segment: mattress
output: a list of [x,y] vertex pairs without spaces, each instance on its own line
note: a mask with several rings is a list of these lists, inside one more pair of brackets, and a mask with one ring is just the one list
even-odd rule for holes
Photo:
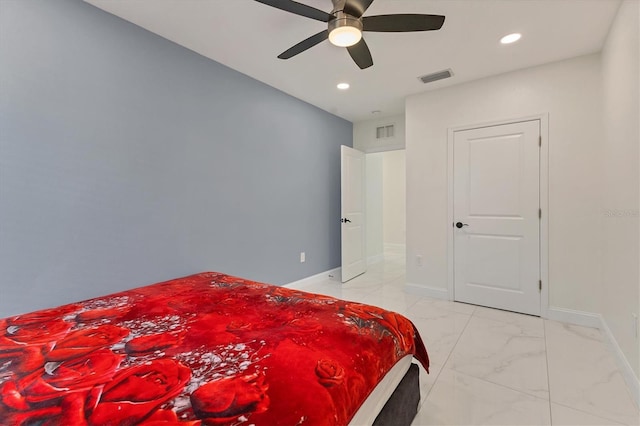
[[145,425],[322,425],[371,424],[370,418],[357,416],[376,413],[406,369],[408,360],[414,357],[428,370],[428,356],[418,332],[409,320],[398,314],[371,306],[255,282],[214,272],[195,275],[55,308],[0,320],[0,417],[2,424]]

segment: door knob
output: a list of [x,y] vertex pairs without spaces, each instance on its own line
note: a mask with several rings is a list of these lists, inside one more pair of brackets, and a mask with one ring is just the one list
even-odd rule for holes
[[469,226],[470,225],[461,222],[457,222],[455,225],[456,227],[460,229],[461,228],[465,226]]
[[346,218],[342,218],[341,221],[343,223],[351,223],[351,221],[350,220]]

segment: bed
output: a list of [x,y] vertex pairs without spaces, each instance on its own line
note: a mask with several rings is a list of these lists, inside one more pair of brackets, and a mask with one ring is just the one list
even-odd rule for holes
[[329,425],[367,424],[411,423],[419,398],[416,358],[428,372],[429,362],[425,346],[411,321],[400,315],[380,308],[286,288],[259,283],[219,273],[205,272],[116,294],[0,320],[0,423],[14,425],[238,425]]

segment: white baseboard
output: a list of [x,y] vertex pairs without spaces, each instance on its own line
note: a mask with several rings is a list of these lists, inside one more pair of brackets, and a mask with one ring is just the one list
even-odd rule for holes
[[404,287],[405,291],[409,293],[414,294],[420,296],[429,297],[439,299],[449,300],[448,291],[446,288],[440,288],[432,287],[410,283],[406,283]]
[[602,327],[602,321],[600,315],[588,312],[572,310],[563,308],[554,307],[550,306],[547,310],[546,315],[543,315],[544,318],[565,323],[601,329]]
[[283,285],[283,287],[290,287],[301,288],[307,286],[330,279],[336,280],[340,280],[341,271],[341,267],[339,267],[323,272],[292,282]]
[[602,315],[598,314],[555,307],[549,307],[546,314],[545,318],[548,319],[571,324],[595,328],[600,329],[607,339],[614,356],[634,401],[640,407],[640,380],[635,374],[633,369],[618,344],[615,338]]
[[621,371],[630,392],[637,406],[640,407],[640,379],[636,376],[632,367],[629,363],[618,343],[603,317],[599,314],[601,321],[601,325],[600,329],[607,338],[615,356],[618,366]]

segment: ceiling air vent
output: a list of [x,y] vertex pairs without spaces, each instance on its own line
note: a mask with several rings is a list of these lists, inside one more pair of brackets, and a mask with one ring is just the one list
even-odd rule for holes
[[381,126],[376,128],[376,139],[391,138],[395,137],[394,136],[395,130],[395,126],[392,124],[388,124],[390,125]]
[[452,73],[451,69],[446,69],[448,70],[445,70],[426,75],[424,75],[417,78],[422,81],[424,84],[448,78],[452,76],[453,76],[453,71]]

